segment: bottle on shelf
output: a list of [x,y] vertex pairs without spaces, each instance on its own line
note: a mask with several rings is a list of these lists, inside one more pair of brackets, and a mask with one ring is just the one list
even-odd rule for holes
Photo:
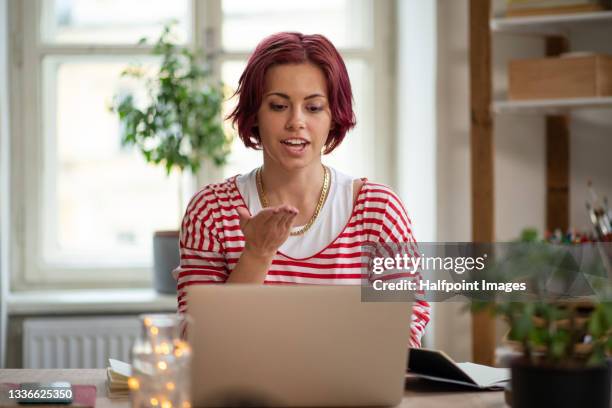
[[586,206],[590,220],[593,225],[594,231],[598,239],[602,241],[612,241],[612,211],[609,207],[607,197],[600,197],[594,189],[592,181],[588,180],[588,187],[591,200],[586,202]]

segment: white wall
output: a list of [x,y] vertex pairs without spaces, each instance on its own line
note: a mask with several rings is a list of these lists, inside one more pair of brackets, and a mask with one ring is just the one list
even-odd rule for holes
[[8,33],[7,0],[0,0],[0,368],[4,367],[5,363],[6,325],[6,306],[5,302],[8,289],[8,262],[7,258],[8,242],[8,204],[9,200],[8,187],[9,178],[8,149],[9,145],[8,134],[8,80],[7,76],[8,72],[8,64],[7,60],[8,46]]
[[[414,234],[418,242],[436,242],[436,218],[437,182],[436,159],[437,134],[436,129],[436,1],[398,0],[397,5],[397,93],[396,113],[397,121],[397,142],[395,152],[395,161],[397,165],[397,192],[406,205],[413,224]],[[437,306],[432,304],[431,319],[424,341],[425,347],[435,347],[437,312]]]
[[[468,0],[438,0],[438,168],[438,226],[437,233],[439,241],[462,241],[471,239],[471,210],[469,152],[469,95]],[[540,116],[495,116],[495,166],[496,240],[501,241],[515,239],[524,227],[534,226],[543,232],[545,225],[545,144],[544,119]],[[591,230],[585,210],[586,180],[591,177],[600,192],[612,199],[612,109],[574,114],[571,127],[570,206],[570,225],[582,230]],[[507,82],[506,67],[508,59],[538,57],[544,55],[543,40],[537,38],[495,35],[493,41],[494,98],[505,98]],[[451,356],[461,361],[471,357],[470,317],[461,312],[459,305],[443,304],[438,312],[437,331],[437,346],[449,352]],[[612,26],[606,27],[586,27],[571,33],[571,45],[576,50],[594,50],[612,54]]]
[[397,4],[398,25],[397,36],[397,106],[396,110],[398,139],[397,137],[396,161],[398,168],[398,192],[408,207],[413,224],[415,236],[420,242],[431,242],[436,240],[436,151],[437,140],[436,123],[436,3],[431,1],[411,0],[399,0]]
[[[442,242],[469,241],[471,237],[469,150],[469,98],[467,38],[467,1],[438,0],[437,25],[438,29],[437,54],[438,67],[437,118],[438,135],[437,166],[438,176],[437,207],[437,239]],[[442,349],[457,361],[467,361],[471,359],[471,319],[469,314],[462,310],[463,305],[459,303],[438,303],[437,308],[436,320],[432,322],[436,328],[435,348]]]
[[[612,108],[607,110],[587,111],[575,114],[572,120],[570,146],[571,150],[570,183],[571,194],[570,205],[570,212],[572,223],[578,226],[586,226],[590,225],[585,208],[585,200],[588,195],[587,188],[587,179],[592,179],[596,190],[612,201]],[[571,40],[572,47],[577,50],[583,49],[612,55],[612,25],[609,21],[606,25],[590,25],[572,33]]]

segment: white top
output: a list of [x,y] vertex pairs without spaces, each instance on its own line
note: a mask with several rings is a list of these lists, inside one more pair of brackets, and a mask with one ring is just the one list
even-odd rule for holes
[[[291,236],[280,246],[279,251],[292,258],[307,258],[316,254],[328,246],[342,231],[348,222],[353,211],[353,178],[328,166],[330,171],[331,181],[330,189],[326,200],[317,218],[308,231],[298,236]],[[247,174],[239,175],[236,179],[236,185],[252,215],[257,214],[262,208],[259,198],[256,183],[256,168]],[[303,227],[301,226],[293,227],[294,231]]]

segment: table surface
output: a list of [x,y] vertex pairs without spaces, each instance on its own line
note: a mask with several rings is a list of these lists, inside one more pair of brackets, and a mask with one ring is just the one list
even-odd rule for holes
[[[406,380],[406,391],[399,408],[436,408],[440,407],[467,408],[479,407],[484,408],[506,408],[503,391],[472,391],[463,387],[421,380],[413,377]],[[130,407],[128,399],[108,399],[106,385],[106,373],[104,369],[60,369],[44,370],[22,369],[0,369],[0,383],[68,381],[73,384],[94,384],[97,389],[96,408],[110,407],[117,408]],[[3,403],[5,396],[0,396],[0,406]]]

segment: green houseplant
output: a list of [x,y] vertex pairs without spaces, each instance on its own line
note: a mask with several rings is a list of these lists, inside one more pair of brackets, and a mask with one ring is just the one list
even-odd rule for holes
[[[176,44],[173,39],[172,22],[164,27],[162,34],[153,46],[151,54],[161,59],[156,75],[148,76],[140,66],[132,65],[122,72],[122,76],[134,78],[143,84],[147,94],[148,102],[138,100],[132,92],[115,95],[111,110],[117,114],[122,127],[121,143],[125,146],[133,146],[139,150],[146,162],[164,167],[168,175],[174,171],[181,173],[187,171],[197,175],[203,161],[208,160],[217,166],[223,165],[229,152],[231,137],[223,130],[222,105],[224,99],[223,84],[213,80],[210,71],[203,62],[200,54]],[[176,289],[170,271],[178,265],[178,231],[157,231],[154,236],[154,286],[160,293],[175,293]],[[179,208],[182,208],[182,192],[179,188]],[[138,44],[146,44],[147,40],[143,38]]]
[[[610,365],[608,357],[612,354],[612,303],[609,296],[610,280],[610,271],[601,270],[600,266],[608,263],[604,260],[588,266],[586,273],[598,277],[605,274],[604,285],[597,286],[598,279],[589,281],[589,288],[596,288],[596,295],[567,299],[552,299],[537,292],[532,300],[502,299],[473,300],[471,304],[472,311],[487,310],[506,321],[510,329],[506,337],[506,343],[520,355],[511,364],[512,376],[511,399],[513,408],[549,406],[562,407],[586,406],[593,407],[610,407]],[[565,284],[573,291],[582,283],[575,275],[563,271],[584,270],[584,266],[575,265],[562,246],[549,245],[538,241],[537,234],[528,230],[523,232],[519,245],[506,267],[514,271],[512,276],[505,275],[505,279],[527,281],[536,289],[545,280],[550,286],[553,275],[557,286]],[[610,254],[591,251],[606,258]],[[542,270],[549,272],[544,279]]]

